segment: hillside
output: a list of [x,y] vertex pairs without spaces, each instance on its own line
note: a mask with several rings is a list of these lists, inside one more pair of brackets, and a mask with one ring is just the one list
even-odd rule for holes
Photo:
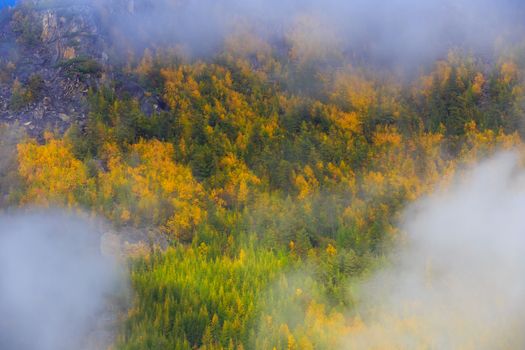
[[[316,16],[300,14],[290,21],[271,13],[281,26],[251,21],[251,12],[239,12],[235,28],[216,27],[218,10],[196,10],[190,2],[112,1],[24,1],[14,7],[0,10],[0,190],[3,211],[56,208],[104,222],[126,266],[132,296],[126,311],[119,314],[113,349],[265,349],[488,348],[495,343],[518,349],[524,344],[515,332],[522,320],[506,303],[480,310],[516,321],[506,328],[480,311],[475,301],[511,300],[515,294],[488,287],[495,278],[518,288],[505,273],[520,260],[509,260],[487,231],[508,216],[517,222],[517,210],[500,210],[492,201],[521,209],[520,175],[522,171],[525,100],[525,47],[521,27],[495,29],[486,37],[450,36],[425,29],[441,41],[430,49],[411,37],[417,50],[405,42],[402,29],[395,43],[404,49],[386,51],[389,46],[373,35],[387,30],[370,31],[368,42],[357,30],[351,32],[357,39],[335,36]],[[464,293],[475,293],[477,285],[492,293],[462,304]],[[516,158],[497,158],[480,170],[475,165],[510,149]],[[454,318],[446,308],[464,304],[469,316]],[[200,31],[186,14],[210,21]],[[398,278],[390,294],[384,274]],[[460,282],[465,276],[482,276],[467,286]],[[445,10],[452,29],[456,12]],[[486,256],[493,257],[493,271],[485,265]],[[415,269],[396,268],[399,259]],[[481,7],[466,11],[474,16],[486,10]],[[502,224],[502,234],[519,231]],[[450,204],[464,215],[442,209]],[[501,238],[507,248],[519,243]],[[510,192],[500,181],[517,187]],[[470,269],[457,268],[464,260]],[[490,197],[492,186],[500,192]]]
[[[114,86],[122,71],[110,63],[111,40],[110,33],[104,18],[111,12],[127,12],[125,4],[120,5],[116,2],[108,3],[106,7],[87,2],[79,2],[74,4],[57,2],[53,3],[25,1],[15,8],[3,10],[0,24],[2,40],[0,45],[2,71],[0,97],[0,117],[2,121],[11,123],[17,121],[31,136],[41,136],[44,130],[51,130],[62,134],[72,125],[84,126],[89,112],[87,97],[90,91],[96,91],[105,86]],[[153,111],[156,100],[144,97],[144,90],[130,78],[119,83],[118,89],[121,94],[128,93],[142,101],[144,109]]]

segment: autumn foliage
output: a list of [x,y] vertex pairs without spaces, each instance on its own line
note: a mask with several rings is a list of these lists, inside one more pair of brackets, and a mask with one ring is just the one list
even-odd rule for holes
[[[17,170],[21,183],[18,205],[56,206],[85,210],[105,217],[118,228],[154,229],[167,237],[171,244],[164,252],[153,248],[130,260],[131,282],[136,293],[115,347],[122,349],[336,349],[340,339],[365,332],[366,325],[355,312],[351,283],[381,262],[392,243],[403,237],[397,226],[401,209],[408,203],[451,181],[456,171],[501,149],[522,148],[524,103],[523,65],[518,56],[507,55],[489,69],[480,60],[454,52],[408,83],[398,83],[396,78],[346,63],[334,71],[310,62],[321,59],[307,47],[292,45],[285,56],[269,44],[252,41],[253,46],[239,46],[234,36],[226,44],[227,50],[212,59],[192,61],[149,50],[140,58],[128,62],[128,72],[165,102],[165,107],[150,115],[142,111],[138,100],[116,94],[109,86],[90,93],[91,113],[83,126],[73,126],[65,136],[47,134],[42,141],[26,140],[17,147]],[[408,319],[399,327],[414,327]]]

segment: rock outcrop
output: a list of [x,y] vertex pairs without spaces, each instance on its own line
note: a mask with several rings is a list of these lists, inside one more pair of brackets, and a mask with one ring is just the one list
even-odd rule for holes
[[151,114],[163,107],[161,99],[147,92],[130,77],[123,74],[118,58],[111,63],[109,52],[115,51],[112,45],[112,20],[121,16],[132,16],[136,6],[134,0],[115,0],[102,3],[95,1],[45,1],[27,0],[13,8],[0,11],[0,122],[14,123],[18,122],[32,136],[41,136],[42,132],[47,129],[62,133],[72,124],[84,125],[89,109],[87,98],[90,90],[95,91],[102,86],[111,86],[116,89],[116,93],[137,99],[146,114]]
[[17,121],[26,128],[30,135],[36,135],[46,128],[62,132],[73,122],[82,124],[86,117],[87,109],[86,97],[90,89],[96,89],[101,83],[104,74],[107,57],[106,51],[106,39],[99,29],[94,8],[87,5],[46,8],[23,5],[4,13],[0,21],[1,42],[0,49],[3,53],[0,59],[1,80],[0,91],[0,121],[7,122]]

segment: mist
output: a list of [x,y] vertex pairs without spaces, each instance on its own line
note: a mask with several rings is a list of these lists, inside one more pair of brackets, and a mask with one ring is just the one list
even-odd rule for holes
[[109,301],[123,291],[126,285],[125,280],[114,258],[101,253],[101,243],[100,225],[85,219],[56,211],[23,212],[7,214],[0,217],[0,312],[0,348],[4,350],[64,350],[74,349],[87,350],[106,349],[111,342],[115,314],[111,312]]
[[295,37],[288,35],[295,30],[301,30],[306,35],[300,35],[301,40],[311,40],[315,43],[323,43],[318,50],[327,50],[326,43],[331,43],[331,49],[337,49],[351,57],[369,60],[382,64],[417,64],[445,56],[449,49],[460,46],[463,50],[489,55],[494,51],[497,42],[518,40],[523,32],[523,17],[525,10],[523,2],[516,0],[434,0],[426,1],[404,0],[322,0],[265,0],[165,0],[161,1],[131,0],[121,2],[127,10],[118,15],[114,14],[110,16],[112,26],[119,27],[119,41],[138,46],[153,45],[161,46],[176,43],[187,47],[197,54],[210,54],[220,47],[226,37],[239,30],[246,30],[276,43],[283,38],[297,45],[307,45],[303,43],[294,43]]
[[401,226],[406,234],[404,242],[395,252],[392,265],[380,271],[361,287],[358,313],[364,325],[344,339],[342,349],[398,348],[403,349],[435,348],[440,349],[488,349],[503,348],[522,349],[525,345],[525,337],[522,331],[525,324],[525,208],[525,173],[519,155],[511,152],[502,154],[471,169],[451,186],[413,204],[407,209]]

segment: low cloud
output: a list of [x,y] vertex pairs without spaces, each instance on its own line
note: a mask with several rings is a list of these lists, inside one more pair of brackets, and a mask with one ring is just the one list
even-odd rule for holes
[[[310,36],[314,42],[319,42],[319,37],[325,35],[324,41],[336,43],[338,48],[349,53],[384,64],[416,64],[444,56],[452,46],[489,54],[493,51],[496,41],[502,39],[511,40],[520,38],[523,27],[522,19],[525,7],[522,2],[515,0],[434,0],[427,1],[401,0],[388,1],[382,0],[278,0],[166,0],[160,1],[130,0],[120,1],[129,13],[121,15],[111,14],[111,25],[119,27],[121,39],[135,45],[180,43],[199,53],[211,52],[219,46],[224,38],[240,28],[248,29],[268,38],[281,38],[289,33],[305,29],[305,35],[298,35],[305,41]],[[308,19],[313,26],[304,25],[304,18]]]
[[497,348],[522,349],[525,345],[525,337],[521,331],[525,325],[525,188],[525,175],[518,153],[505,153],[483,163],[471,170],[449,189],[441,191],[410,206],[405,215],[403,228],[406,233],[405,243],[397,252],[391,266],[381,271],[362,287],[359,313],[364,325],[348,336],[342,349],[365,349],[386,348],[413,349],[426,348],[449,349],[493,349]]
[[114,316],[109,308],[109,298],[114,297],[125,287],[125,280],[114,258],[101,254],[100,226],[88,220],[58,212],[34,212],[32,213],[14,213],[0,217],[0,332],[0,348],[4,350],[34,350],[105,349],[112,338],[111,320]]

